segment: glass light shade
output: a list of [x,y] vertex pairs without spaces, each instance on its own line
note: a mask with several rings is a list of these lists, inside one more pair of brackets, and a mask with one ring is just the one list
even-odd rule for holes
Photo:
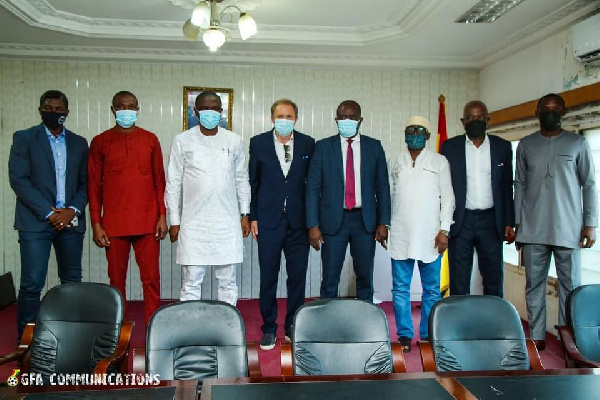
[[192,14],[191,23],[203,29],[209,28],[210,24],[211,12],[210,5],[205,1],[201,1],[195,8]]
[[241,39],[245,40],[249,38],[257,33],[257,28],[255,20],[250,15],[245,13],[241,13],[238,23]]
[[219,29],[215,27],[210,27],[203,35],[203,41],[207,47],[209,47],[211,52],[214,52],[224,44],[226,40],[225,34]]
[[200,31],[200,27],[196,26],[190,22],[192,21],[188,19],[183,26],[182,30],[183,30],[184,35],[190,40],[195,40],[198,38]]

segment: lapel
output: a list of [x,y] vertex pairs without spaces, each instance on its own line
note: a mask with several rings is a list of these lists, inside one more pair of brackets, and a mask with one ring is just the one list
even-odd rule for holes
[[273,162],[279,167],[278,170],[280,172],[280,176],[284,179],[285,179],[277,153],[275,145],[275,140],[277,140],[274,135],[274,130],[271,130],[269,135],[267,135],[267,142],[268,140],[267,146],[269,150],[268,152],[270,155],[271,161]]
[[69,185],[70,180],[74,178],[68,171],[75,171],[76,169],[74,165],[75,160],[73,156],[75,153],[73,137],[72,133],[65,128],[66,157],[66,174],[65,191],[65,195],[67,195],[67,191],[70,186]]
[[301,148],[303,143],[301,138],[298,132],[294,131],[293,135],[294,135],[293,142],[294,140],[293,155],[292,161],[288,175],[288,176],[292,174],[292,173],[297,167],[297,166],[301,164],[302,150]]
[[490,136],[488,135],[487,139],[488,138],[490,146],[490,151],[491,173],[491,177],[492,189],[494,192],[494,183],[496,180],[497,175],[498,171],[498,166],[500,162],[498,158],[499,155],[497,153],[493,144],[493,142]]
[[467,181],[466,164],[466,152],[465,148],[467,144],[467,137],[465,133],[458,147],[458,160],[461,160],[456,164],[460,169],[458,172],[457,176],[464,177],[463,183],[464,187],[460,192],[462,199],[462,203],[465,204],[466,200]]
[[43,124],[39,124],[37,131],[37,138],[43,150],[46,155],[51,166],[51,170],[55,172],[56,166],[55,168],[55,163],[50,144],[45,128]]
[[340,180],[342,181],[342,184],[344,184],[344,172],[343,170],[344,166],[343,166],[342,147],[341,140],[338,134],[337,136],[332,137],[332,150],[333,158],[336,162],[339,168],[338,168]]
[[366,181],[362,178],[369,176],[369,175],[365,173],[365,170],[369,157],[365,156],[365,155],[368,150],[366,145],[364,144],[368,142],[364,140],[364,136],[361,135],[360,156],[360,162],[361,184],[361,189],[362,193],[366,192],[362,190],[363,186],[363,182],[365,182]]

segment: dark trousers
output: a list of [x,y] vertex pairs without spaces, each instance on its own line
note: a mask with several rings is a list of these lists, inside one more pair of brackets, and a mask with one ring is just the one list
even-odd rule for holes
[[27,323],[35,321],[40,307],[40,295],[46,282],[51,246],[54,246],[58,269],[58,273],[61,284],[76,282],[81,282],[82,276],[82,255],[84,234],[69,228],[60,231],[29,232],[19,231],[19,237],[21,261],[21,275],[18,299],[17,321],[18,337],[19,340]]
[[472,271],[474,248],[477,252],[479,269],[483,282],[483,291],[485,295],[494,295],[503,298],[503,261],[502,242],[497,233],[494,208],[485,210],[465,210],[462,226],[459,234],[455,237],[450,236],[449,245],[449,261],[450,295],[465,295],[470,294],[470,287]]
[[354,270],[356,277],[356,298],[372,302],[373,298],[373,276],[375,245],[374,233],[367,231],[364,226],[361,209],[355,209],[350,211],[345,210],[340,229],[333,235],[323,235],[322,254],[322,280],[320,294],[321,298],[333,298],[338,296],[338,286],[348,244],[350,244],[350,252],[352,257]]
[[277,309],[276,294],[282,249],[285,255],[286,263],[287,279],[286,283],[287,289],[287,309],[284,326],[287,333],[291,328],[294,316],[298,308],[304,304],[305,296],[306,279],[309,251],[310,247],[307,229],[294,230],[290,227],[286,213],[284,213],[278,226],[273,229],[262,227],[259,222],[258,249],[260,272],[260,286],[259,303],[263,324],[261,328],[264,333],[275,333],[277,329]]

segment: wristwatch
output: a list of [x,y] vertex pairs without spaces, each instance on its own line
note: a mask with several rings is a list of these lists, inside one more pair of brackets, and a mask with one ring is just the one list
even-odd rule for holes
[[244,217],[248,217],[251,215],[248,213],[242,213],[241,215],[242,219]]
[[440,230],[439,232],[443,234],[447,237],[449,236],[449,231],[445,230]]

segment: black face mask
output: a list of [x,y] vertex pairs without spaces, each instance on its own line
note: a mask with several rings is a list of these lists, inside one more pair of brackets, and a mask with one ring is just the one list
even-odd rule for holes
[[469,138],[479,138],[485,135],[487,124],[484,120],[473,120],[465,124],[465,129],[466,133]]
[[547,110],[539,113],[538,116],[540,123],[541,128],[546,131],[555,131],[561,128],[561,120],[562,116],[559,111],[551,110]]
[[55,129],[61,127],[64,123],[67,117],[66,113],[48,112],[42,112],[41,116],[43,122],[47,127],[51,129]]

